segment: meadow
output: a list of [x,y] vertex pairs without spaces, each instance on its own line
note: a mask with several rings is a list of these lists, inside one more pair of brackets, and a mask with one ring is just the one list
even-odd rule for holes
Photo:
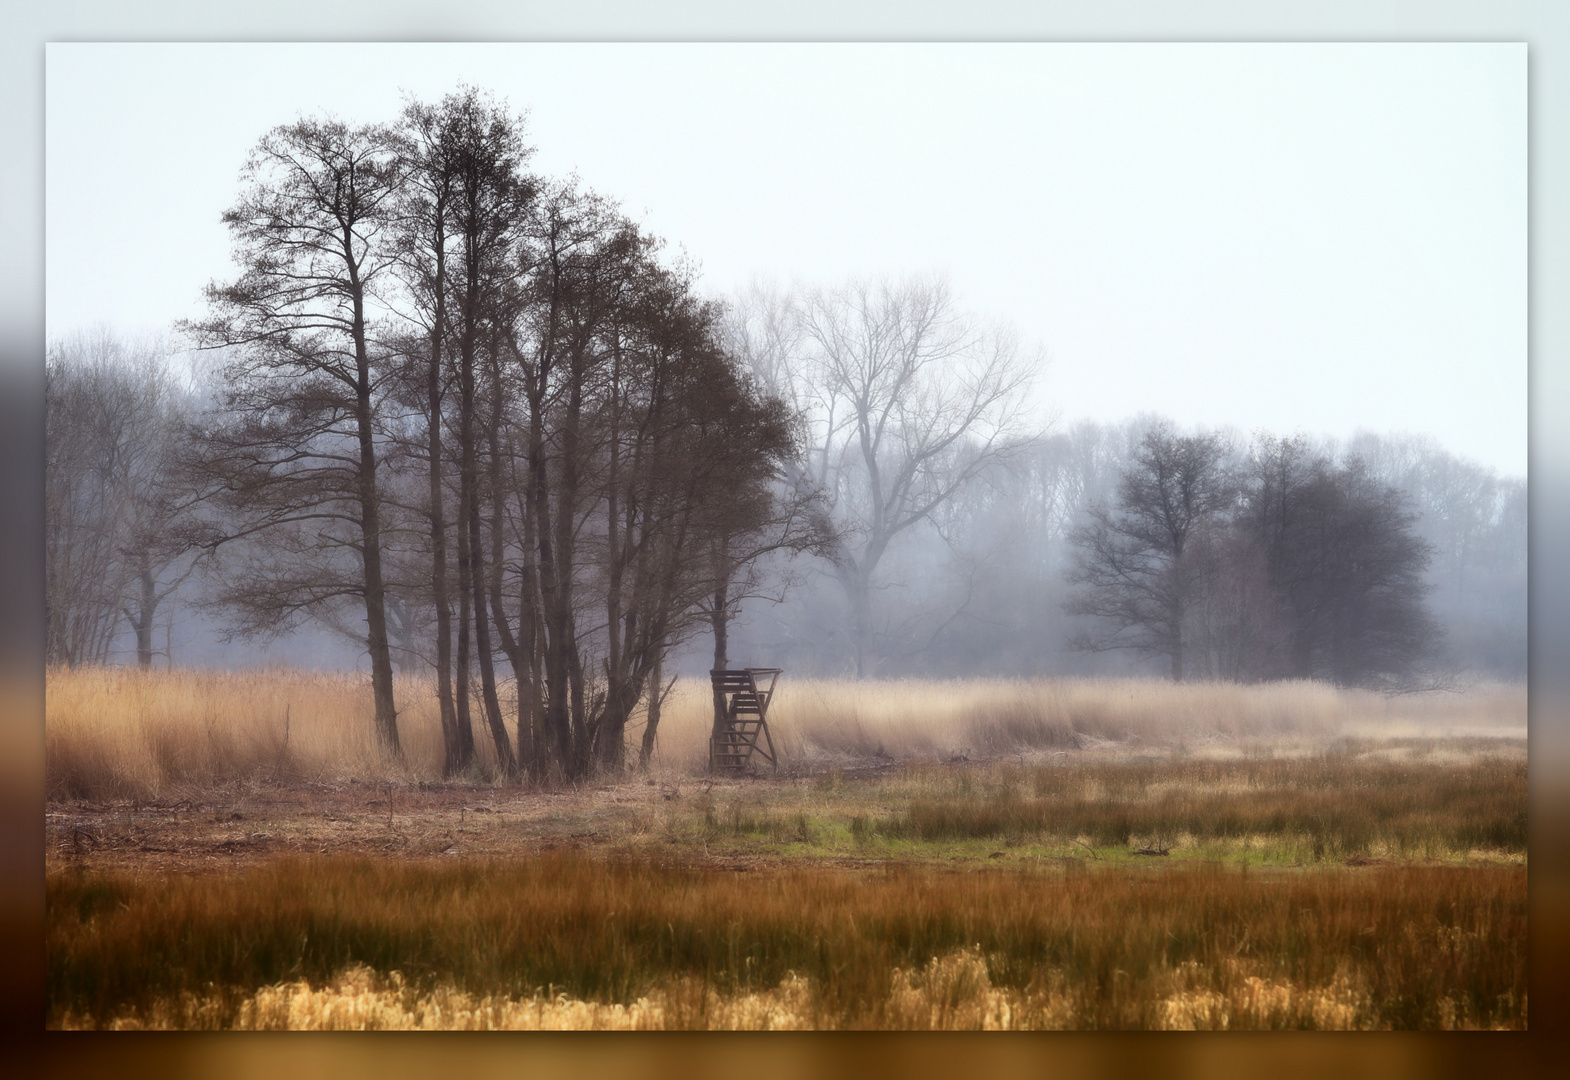
[[705,776],[708,687],[680,682],[668,701],[653,769],[576,786],[508,786],[480,766],[470,777],[442,780],[434,701],[415,679],[400,684],[405,759],[386,759],[372,738],[368,687],[351,675],[102,670],[49,674],[46,735],[49,1025],[60,1028],[1517,1028],[1526,1027],[1526,690],[1509,684],[1391,697],[1304,683],[1251,686],[1130,681],[784,682],[771,717],[785,762],[778,775]]

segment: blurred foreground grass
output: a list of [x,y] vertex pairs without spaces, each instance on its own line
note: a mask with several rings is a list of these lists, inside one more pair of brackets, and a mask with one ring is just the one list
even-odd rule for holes
[[48,880],[48,1001],[51,1027],[225,1027],[1390,1028],[1525,1027],[1526,1015],[1526,868],[1377,867],[1288,874],[1196,866],[1137,869],[1063,863],[1036,870],[954,872],[909,866],[857,873],[818,867],[743,873],[677,864],[558,853],[536,859],[455,863],[290,859],[234,875],[169,876],[56,872]]

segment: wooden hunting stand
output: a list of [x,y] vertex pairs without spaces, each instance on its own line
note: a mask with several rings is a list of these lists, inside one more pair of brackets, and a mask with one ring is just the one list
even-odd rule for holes
[[[716,722],[710,745],[710,766],[713,771],[742,772],[749,768],[754,754],[765,758],[777,773],[777,757],[765,716],[782,669],[770,668],[711,670],[711,682],[717,701],[722,704],[722,715]],[[760,679],[768,675],[767,688],[760,688]]]

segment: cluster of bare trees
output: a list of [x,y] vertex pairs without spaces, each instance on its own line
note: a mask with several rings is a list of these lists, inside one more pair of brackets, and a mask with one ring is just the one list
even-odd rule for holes
[[[86,587],[61,587],[58,657],[104,660],[122,607],[141,635],[155,609],[206,552],[205,598],[242,641],[279,634],[313,620],[361,641],[369,660],[376,729],[390,751],[400,746],[394,668],[434,669],[449,772],[471,768],[477,727],[507,774],[575,776],[624,765],[634,714],[645,718],[639,761],[653,752],[667,653],[700,629],[712,633],[714,667],[729,665],[729,625],[747,599],[783,596],[786,555],[819,554],[845,600],[825,627],[860,675],[874,675],[887,658],[875,625],[878,569],[894,542],[934,523],[975,480],[1031,443],[1023,396],[1036,365],[1007,332],[961,312],[943,281],[913,278],[773,295],[760,289],[726,309],[698,297],[690,273],[604,198],[532,173],[520,121],[479,92],[466,89],[436,104],[411,103],[390,126],[305,119],[264,135],[244,168],[240,197],[225,215],[239,276],[209,288],[207,316],[181,328],[217,360],[206,407],[165,416],[166,436],[128,432],[122,443],[158,447],[153,486],[165,501],[126,499],[126,483],[51,553],[52,572]],[[163,529],[121,544],[114,574],[96,549],[117,534],[100,520],[130,507]],[[55,532],[70,532],[88,490],[77,480],[51,504]],[[65,366],[57,365],[50,415],[75,409]]]
[[[1185,435],[1159,416],[1143,416],[1113,425],[1082,420],[1029,440],[1003,456],[887,549],[875,587],[873,645],[880,675],[973,676],[1171,674],[1171,654],[1124,649],[1087,651],[1070,646],[1095,643],[1112,623],[1064,609],[1088,588],[1068,580],[1083,552],[1070,540],[1102,511],[1117,516],[1123,474],[1136,467],[1147,435],[1165,426],[1170,437]],[[1358,508],[1412,518],[1399,532],[1430,545],[1431,556],[1410,590],[1441,630],[1430,652],[1407,675],[1336,673],[1325,660],[1329,646],[1316,646],[1315,677],[1412,686],[1437,678],[1522,678],[1526,670],[1527,547],[1525,482],[1457,457],[1425,437],[1361,434],[1344,443],[1295,437],[1296,470],[1323,481],[1297,490],[1297,513],[1327,525],[1353,531]],[[1288,635],[1292,621],[1269,574],[1262,543],[1235,519],[1259,482],[1256,475],[1272,438],[1200,432],[1202,442],[1219,434],[1220,466],[1235,500],[1192,532],[1186,554],[1191,586],[1183,644],[1185,678],[1264,678],[1294,674]],[[767,656],[800,672],[844,673],[847,639],[834,633],[846,607],[843,589],[831,573],[802,575],[787,605],[754,605],[733,632],[739,649]],[[1359,493],[1337,504],[1334,491],[1343,486]],[[1148,631],[1130,627],[1119,639],[1125,643]],[[1326,558],[1320,570],[1328,575],[1338,563]],[[1326,581],[1326,605],[1339,591]]]
[[[241,275],[210,290],[210,316],[188,329],[225,356],[223,402],[204,421],[189,464],[224,530],[223,603],[243,614],[246,631],[278,630],[308,615],[364,627],[379,732],[390,749],[398,746],[393,657],[420,654],[434,666],[449,772],[470,768],[478,722],[507,774],[575,776],[624,764],[628,726],[641,703],[648,720],[640,752],[646,762],[658,720],[661,660],[677,640],[728,615],[709,606],[761,551],[810,543],[804,508],[777,481],[796,453],[790,412],[758,388],[723,344],[719,309],[696,296],[690,274],[661,260],[658,244],[601,197],[531,174],[520,120],[479,92],[466,89],[434,105],[412,103],[391,127],[304,120],[269,132],[248,162],[242,196],[226,215]],[[502,683],[510,682],[516,713],[504,714]]]
[[1439,628],[1424,604],[1431,547],[1412,530],[1417,519],[1398,490],[1377,481],[1358,457],[1338,463],[1302,438],[1257,437],[1244,461],[1232,463],[1226,439],[1216,434],[1181,435],[1165,424],[1147,430],[1120,476],[1115,505],[1095,504],[1070,538],[1077,555],[1067,575],[1079,588],[1068,604],[1071,613],[1091,618],[1075,643],[1086,650],[1124,649],[1164,659],[1175,681],[1191,675],[1225,679],[1320,678],[1351,686],[1408,679],[1435,656]]
[[[1159,660],[1171,678],[1322,678],[1348,684],[1400,684],[1439,666],[1518,674],[1514,636],[1523,629],[1524,486],[1425,446],[1363,435],[1343,452],[1302,437],[1182,435],[1161,418],[1141,418],[1119,428],[1086,423],[1054,436],[1031,430],[1026,391],[1038,364],[1004,329],[987,327],[958,310],[941,282],[913,280],[781,293],[754,287],[734,304],[729,331],[736,351],[806,422],[808,437],[790,469],[819,494],[834,542],[825,549],[843,616],[819,589],[799,589],[790,613],[771,614],[771,653],[832,672],[849,656],[857,676],[933,670],[1014,673],[1048,670],[1061,641],[1083,654],[1125,652]],[[1452,600],[1442,627],[1428,598],[1437,594]],[[1066,633],[1059,612],[1075,616]],[[1054,669],[1074,670],[1067,656]]]
[[157,616],[169,613],[168,600],[196,568],[200,532],[192,513],[194,495],[179,482],[179,449],[184,428],[192,409],[192,391],[173,376],[162,342],[127,344],[102,331],[55,343],[46,360],[46,514],[46,656],[48,663],[72,666],[107,662],[123,626],[134,632],[137,662],[144,668],[153,664]]

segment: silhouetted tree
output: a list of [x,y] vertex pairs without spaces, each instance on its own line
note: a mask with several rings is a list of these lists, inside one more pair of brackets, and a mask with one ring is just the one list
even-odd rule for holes
[[[633,314],[613,355],[611,394],[603,412],[609,422],[606,457],[607,549],[605,560],[609,628],[607,708],[599,739],[602,764],[619,767],[624,752],[622,736],[634,701],[664,688],[647,685],[669,645],[714,620],[706,601],[730,587],[739,566],[763,546],[795,543],[788,499],[782,511],[775,487],[794,447],[789,416],[779,401],[763,397],[720,340],[717,307],[697,301],[685,276],[647,269]],[[657,719],[651,714],[640,759],[646,763]]]
[[444,745],[444,776],[466,770],[475,758],[472,725],[459,722],[453,683],[453,632],[450,593],[448,518],[444,488],[445,464],[443,413],[447,390],[445,352],[449,333],[448,298],[453,257],[450,218],[458,182],[459,158],[443,108],[412,101],[406,107],[393,136],[404,163],[404,181],[396,204],[398,269],[404,280],[408,317],[420,326],[423,349],[411,341],[408,347],[407,407],[424,421],[423,441],[416,431],[407,441],[408,453],[425,455],[426,516],[429,522],[430,600],[435,616],[435,650],[432,658],[437,678],[437,698]]
[[1423,601],[1429,589],[1424,577],[1433,548],[1412,531],[1416,518],[1397,489],[1374,481],[1359,457],[1337,466],[1327,455],[1315,453],[1304,440],[1266,437],[1257,440],[1247,478],[1241,521],[1264,554],[1271,583],[1290,615],[1290,673],[1296,677],[1329,679],[1348,686],[1407,679],[1433,656],[1440,634]]
[[202,464],[232,522],[228,539],[249,538],[246,557],[231,561],[226,600],[246,614],[249,629],[275,629],[310,611],[352,598],[363,603],[378,735],[395,752],[399,745],[387,628],[377,418],[389,367],[372,334],[372,320],[396,253],[390,237],[394,196],[403,180],[396,148],[384,129],[310,119],[276,128],[260,140],[245,167],[242,197],[224,216],[242,273],[234,283],[209,286],[210,317],[190,327],[205,347],[226,349],[224,401],[204,430]]
[[1085,522],[1071,537],[1076,556],[1067,578],[1080,587],[1067,606],[1070,613],[1095,618],[1095,625],[1075,637],[1074,646],[1091,652],[1125,648],[1141,655],[1166,657],[1173,681],[1185,678],[1185,630],[1192,606],[1208,585],[1209,561],[1190,558],[1189,542],[1231,508],[1235,488],[1225,469],[1226,445],[1218,435],[1179,436],[1163,423],[1144,436],[1119,482],[1117,508],[1093,505]]

